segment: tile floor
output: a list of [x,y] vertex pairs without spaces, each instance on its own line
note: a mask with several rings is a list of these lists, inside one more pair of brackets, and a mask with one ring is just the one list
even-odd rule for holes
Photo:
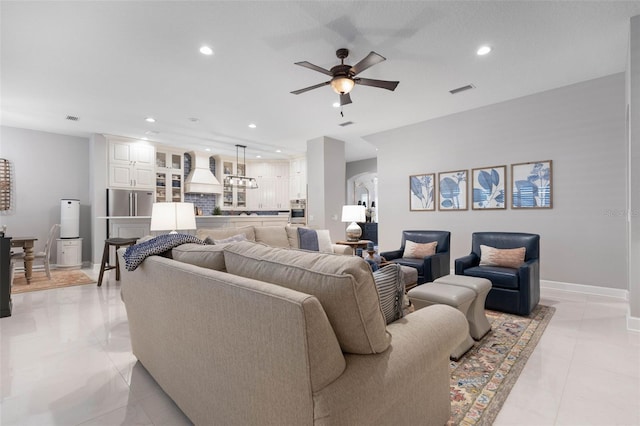
[[[186,425],[191,424],[131,354],[126,313],[119,296],[119,286],[110,275],[101,288],[89,285],[13,295],[13,316],[0,319],[0,422],[1,426],[20,425]],[[494,425],[640,425],[640,334],[625,331],[626,302],[616,299],[544,289],[541,303],[557,307],[556,313],[497,418]]]

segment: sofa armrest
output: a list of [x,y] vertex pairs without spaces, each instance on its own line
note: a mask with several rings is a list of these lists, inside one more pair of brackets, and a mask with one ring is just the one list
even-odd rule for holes
[[403,250],[399,249],[397,250],[382,252],[381,251],[380,256],[384,257],[387,261],[392,261],[390,260],[401,258],[403,254]]
[[539,303],[540,295],[539,261],[538,259],[531,259],[520,266],[518,271],[520,286],[520,291],[523,296],[521,299],[523,304],[527,303],[527,306],[522,305],[518,311],[528,313]]
[[335,254],[348,255],[352,255],[353,251],[351,247],[346,245],[334,244],[332,244],[333,253]]
[[380,354],[366,355],[345,354],[347,367],[341,376],[322,389],[314,393],[314,416],[316,424],[424,424],[427,418],[430,424],[446,424],[450,414],[449,374],[449,355],[468,334],[468,326],[465,316],[454,308],[443,305],[434,305],[414,312],[388,325],[387,330],[392,336],[390,348]]
[[474,266],[478,266],[480,260],[476,254],[472,253],[462,257],[455,260],[455,275],[464,275],[464,270]]

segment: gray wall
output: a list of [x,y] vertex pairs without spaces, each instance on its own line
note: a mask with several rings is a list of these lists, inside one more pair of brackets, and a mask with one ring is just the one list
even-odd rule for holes
[[[60,223],[60,198],[80,199],[80,235],[83,239],[82,259],[87,262],[91,257],[91,206],[89,192],[90,167],[89,162],[89,139],[3,126],[0,129],[0,157],[10,160],[15,169],[15,208],[12,214],[0,216],[0,224],[6,224],[8,235],[37,237],[36,250],[42,250],[51,226],[56,223]],[[54,242],[52,249],[52,263],[56,263],[56,247]]]
[[[627,289],[627,237],[626,218],[627,186],[626,182],[627,148],[625,141],[625,79],[622,73],[537,94],[372,135],[366,138],[378,147],[379,237],[381,250],[399,248],[402,229],[439,229],[452,231],[452,260],[469,252],[472,231],[519,231],[541,234],[541,277],[545,280],[622,289]],[[475,168],[543,160],[553,160],[553,208],[538,210],[463,211],[409,212],[408,175],[418,174]],[[510,167],[506,170],[510,181]]]
[[367,159],[356,161],[346,163],[346,178],[347,180],[360,174],[365,173],[377,173],[377,158],[370,158],[372,159]]
[[630,210],[629,221],[629,270],[630,316],[636,318],[636,322],[633,328],[640,329],[640,263],[636,260],[640,258],[640,16],[631,18],[630,34],[629,59],[627,69],[626,91],[628,114],[627,133],[630,153],[629,162],[630,166],[629,183],[629,206]]

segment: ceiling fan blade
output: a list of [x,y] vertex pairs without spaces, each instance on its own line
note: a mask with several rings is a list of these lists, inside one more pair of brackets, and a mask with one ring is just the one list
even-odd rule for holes
[[345,93],[347,94],[341,94],[340,97],[340,106],[343,106],[352,103],[349,93]]
[[382,88],[392,91],[394,91],[400,81],[391,81],[371,79],[361,78],[355,78],[354,80],[356,84],[375,87]]
[[351,72],[352,72],[354,76],[374,65],[383,61],[387,59],[372,51],[371,51],[367,56],[351,68]]
[[290,92],[290,93],[298,95],[299,94],[324,86],[330,84],[330,81],[327,81],[322,83],[311,86],[305,88]]
[[333,76],[330,71],[326,69],[316,65],[310,63],[306,61],[301,61],[303,62],[297,62],[293,64],[297,65],[313,70],[317,71],[330,76]]

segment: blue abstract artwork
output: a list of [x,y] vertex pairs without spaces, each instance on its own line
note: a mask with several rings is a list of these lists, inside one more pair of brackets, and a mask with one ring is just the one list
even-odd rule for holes
[[435,185],[435,174],[414,175],[410,176],[410,211],[431,211],[435,210],[435,193],[434,189]]
[[552,160],[514,164],[511,166],[512,178],[512,208],[516,209],[523,208],[552,208]]
[[472,170],[473,178],[473,200],[472,209],[506,209],[506,199],[505,186],[506,166],[494,166],[492,167],[478,168]]
[[467,210],[468,177],[468,170],[458,170],[460,171],[442,172],[438,174],[438,179],[439,183],[438,190],[438,209],[442,211],[447,210]]

